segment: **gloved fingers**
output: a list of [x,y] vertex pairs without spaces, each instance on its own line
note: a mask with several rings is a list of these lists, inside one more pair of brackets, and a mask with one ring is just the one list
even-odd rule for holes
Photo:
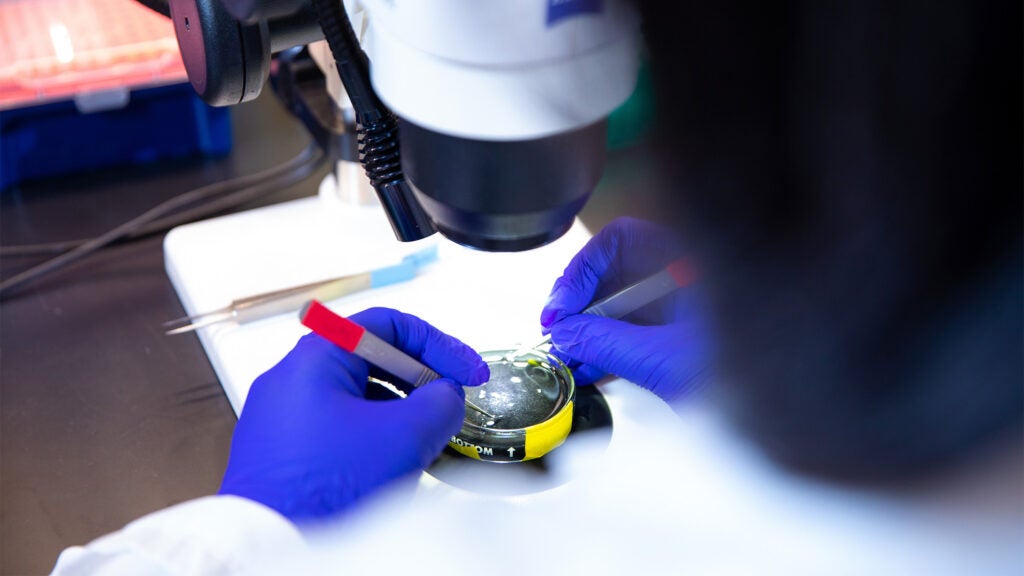
[[387,412],[386,419],[394,424],[385,432],[386,446],[402,452],[400,459],[414,468],[425,468],[439,455],[451,437],[460,431],[465,415],[464,394],[460,385],[452,380],[445,378],[430,382],[416,389],[406,399],[378,404],[381,410]]
[[566,316],[580,312],[592,302],[650,274],[680,255],[682,251],[674,234],[664,227],[648,222],[631,218],[620,218],[615,220],[593,237],[572,259],[559,279],[555,282],[548,300],[541,314],[541,324],[546,329]]
[[[271,386],[297,386],[297,383],[303,383],[304,389],[289,390],[288,394],[311,394],[315,393],[328,394],[332,390],[340,390],[350,395],[362,397],[365,392],[366,381],[368,374],[367,362],[313,333],[301,337],[293,348],[286,356],[254,382],[249,394],[252,398],[254,391]],[[287,398],[287,394],[278,394],[270,392],[269,396]]]
[[549,352],[563,362],[573,375],[574,383],[578,386],[585,386],[593,384],[607,375],[606,373],[598,368],[584,364],[574,359],[564,352],[558,350],[556,347],[552,346]]
[[351,319],[382,339],[421,361],[444,377],[449,378],[463,385],[474,386],[486,382],[489,377],[489,369],[477,352],[457,339],[444,333],[418,317],[387,308],[372,308],[352,315]]
[[551,332],[553,345],[561,352],[579,362],[610,374],[614,374],[644,386],[654,373],[665,370],[662,363],[671,358],[682,344],[681,334],[676,334],[678,327],[674,325],[664,326],[638,326],[614,319],[575,314],[552,326]]
[[573,375],[574,381],[577,386],[589,386],[599,381],[607,376],[607,372],[588,364],[578,364],[576,367],[571,369]]
[[[363,495],[372,492],[392,480],[425,467],[440,453],[450,436],[458,432],[464,418],[464,399],[461,387],[450,379],[438,379],[412,391],[408,398],[373,402],[362,397],[369,368],[365,362],[313,333],[302,338],[288,355],[254,382],[233,436],[230,458],[220,493],[239,495],[265,504],[294,520],[326,516],[341,511]],[[393,342],[411,327],[426,331],[418,336],[421,345],[410,352],[446,349],[431,339],[421,320],[410,321],[393,311],[371,311],[354,319]],[[466,356],[465,349],[455,352]]]

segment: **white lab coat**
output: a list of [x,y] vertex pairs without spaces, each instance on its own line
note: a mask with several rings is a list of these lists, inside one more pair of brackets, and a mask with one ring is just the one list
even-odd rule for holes
[[305,546],[302,536],[293,524],[274,510],[252,501],[234,496],[210,496],[186,502],[145,516],[130,523],[120,530],[97,539],[87,545],[68,548],[60,554],[52,574],[64,576],[93,574],[136,576],[201,575],[211,574],[224,575],[252,573],[260,559],[254,551],[271,550],[281,554],[301,554]]

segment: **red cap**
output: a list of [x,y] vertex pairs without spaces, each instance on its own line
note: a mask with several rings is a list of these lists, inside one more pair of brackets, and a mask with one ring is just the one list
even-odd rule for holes
[[315,333],[349,352],[353,352],[357,347],[365,331],[363,327],[342,316],[335,314],[317,300],[311,300],[300,313],[301,323],[309,328]]

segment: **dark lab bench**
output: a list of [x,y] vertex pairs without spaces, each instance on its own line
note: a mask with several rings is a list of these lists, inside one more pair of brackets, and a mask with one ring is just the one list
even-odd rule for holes
[[[163,269],[162,234],[107,248],[68,268],[31,285],[0,303],[0,575],[48,573],[62,548],[85,543],[144,514],[216,491],[227,460],[235,416],[195,335],[165,337],[160,324],[185,313]],[[309,141],[304,130],[268,93],[256,101],[233,109],[234,151],[220,159],[194,158],[33,182],[5,192],[0,200],[0,240],[5,246],[93,237],[141,213],[164,200],[201,185],[254,172],[294,157]],[[314,176],[260,202],[281,201],[315,193],[326,166]],[[4,257],[0,263],[0,274],[6,279],[41,259]]]

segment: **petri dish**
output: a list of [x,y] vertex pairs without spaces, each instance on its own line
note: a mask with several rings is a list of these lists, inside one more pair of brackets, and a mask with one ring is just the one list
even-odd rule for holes
[[540,350],[533,350],[511,359],[507,356],[515,350],[484,351],[481,355],[490,368],[490,379],[479,387],[464,387],[467,399],[498,418],[492,419],[474,410],[468,409],[460,432],[451,438],[449,444],[456,452],[474,459],[492,462],[522,462],[540,457],[556,448],[564,442],[572,427],[575,398],[575,385],[571,372],[558,358]]

